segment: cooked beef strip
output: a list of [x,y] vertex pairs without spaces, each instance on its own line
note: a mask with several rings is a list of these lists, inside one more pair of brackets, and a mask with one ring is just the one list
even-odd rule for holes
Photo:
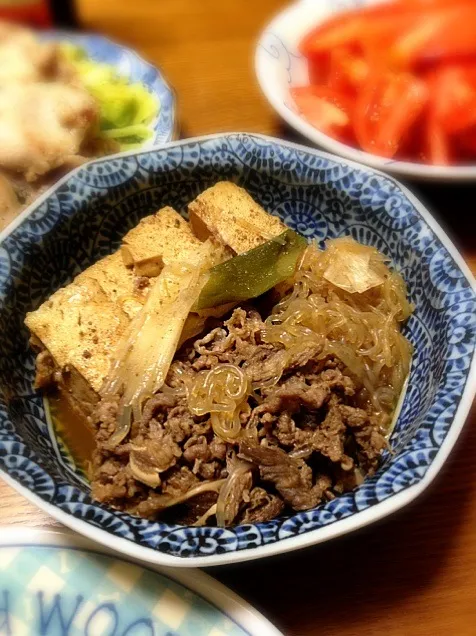
[[[217,501],[217,492],[205,492],[164,511],[163,496],[180,497],[192,488],[228,477],[227,456],[231,450],[253,465],[254,469],[240,477],[233,486],[226,509],[227,523],[254,523],[271,519],[284,511],[305,510],[354,487],[358,482],[357,470],[362,474],[374,472],[386,442],[380,428],[379,419],[368,409],[358,408],[360,388],[346,372],[344,365],[332,356],[322,357],[321,347],[313,343],[302,347],[290,357],[282,345],[262,342],[261,333],[265,326],[256,309],[234,309],[231,317],[185,347],[176,357],[168,375],[165,388],[145,402],[141,422],[134,422],[128,438],[116,448],[110,448],[109,440],[116,427],[119,399],[101,401],[90,420],[96,432],[97,451],[94,456],[92,482],[93,496],[122,510],[148,517],[159,517],[178,523],[194,523]],[[280,379],[272,386],[257,390],[258,400],[251,396],[240,418],[243,426],[251,434],[231,445],[215,435],[208,416],[196,417],[188,409],[183,377],[193,380],[199,370],[210,369],[220,363],[230,363],[241,367],[254,383],[275,376],[277,361],[289,358]],[[160,486],[154,489],[134,479],[129,464],[129,454],[136,447],[144,447],[160,474]]]
[[252,445],[247,442],[241,442],[239,456],[246,460],[253,462],[259,469],[261,479],[265,482],[271,482],[281,496],[284,502],[295,510],[306,510],[316,506],[321,500],[325,491],[331,487],[332,483],[330,477],[319,475],[314,485],[312,481],[312,470],[302,461],[292,459],[285,451],[279,448],[272,448],[261,445]]
[[199,480],[191,471],[187,466],[175,467],[169,472],[168,477],[164,483],[162,489],[162,493],[177,497],[184,494],[189,490],[199,484]]
[[250,501],[239,518],[239,522],[243,524],[252,524],[270,520],[278,516],[284,510],[284,503],[279,496],[268,493],[264,488],[254,487],[250,494]]

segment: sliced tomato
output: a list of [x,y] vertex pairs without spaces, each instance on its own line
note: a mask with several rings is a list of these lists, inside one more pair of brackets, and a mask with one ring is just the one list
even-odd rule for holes
[[433,75],[430,86],[433,94],[433,116],[449,136],[476,125],[476,84],[468,71],[464,67],[451,65],[440,68]]
[[387,45],[404,30],[410,27],[419,17],[414,11],[408,10],[400,13],[388,11],[371,19],[361,14],[352,15],[344,14],[345,17],[338,21],[330,21],[321,25],[315,29],[303,39],[299,48],[302,53],[306,58],[322,51],[335,49],[335,47],[352,45],[370,40],[375,40]]
[[467,58],[476,58],[476,2],[438,7],[434,10],[423,13],[418,21],[409,29],[401,34],[392,46],[389,54],[392,61],[407,67],[417,67],[433,65],[446,61]]
[[368,80],[358,96],[355,109],[354,122],[355,135],[360,146],[366,151],[388,158],[395,156],[405,137],[415,121],[422,112],[428,100],[428,90],[426,84],[417,78],[407,73],[388,73],[369,76]]
[[411,158],[441,165],[456,159],[464,160],[476,156],[476,0],[397,0],[339,13],[310,32],[302,42],[300,48],[308,60],[312,86],[296,90],[294,96],[298,110],[317,128],[347,143],[355,143],[368,152],[389,158],[396,157]]
[[462,152],[462,157],[472,160],[476,160],[476,126],[475,126],[465,131],[461,134],[456,137],[456,141],[458,145]]
[[450,145],[450,141],[441,125],[431,117],[429,117],[427,123],[427,129],[426,131],[427,137],[426,141],[428,162],[435,165],[449,165],[451,162]]
[[398,4],[410,6],[414,8],[414,10],[425,10],[450,6],[454,7],[458,5],[459,6],[474,3],[474,0],[400,0]]
[[369,64],[363,55],[350,47],[335,48],[330,55],[330,61],[327,82],[329,86],[338,91],[345,93],[352,94],[363,84],[367,77],[369,72]]
[[454,4],[472,2],[472,0],[399,0],[392,2],[382,2],[338,12],[309,32],[301,41],[300,50],[306,57],[314,51],[342,44],[348,44],[353,41],[361,40],[367,34],[367,28],[374,33],[383,27],[388,27],[396,22],[401,26],[407,19],[422,12],[422,4],[425,6]]
[[311,84],[323,84],[327,83],[330,74],[331,64],[331,52],[327,51],[324,51],[313,55],[308,58],[308,73]]
[[446,114],[446,104],[447,74],[435,72],[428,74],[427,81],[431,96],[431,100],[428,105],[425,127],[424,152],[427,162],[436,165],[448,165],[450,162],[450,138],[444,126],[444,118]]
[[295,87],[291,89],[291,95],[299,112],[317,129],[333,137],[340,138],[346,137],[350,128],[350,104],[347,97],[328,87],[324,86],[312,86]]

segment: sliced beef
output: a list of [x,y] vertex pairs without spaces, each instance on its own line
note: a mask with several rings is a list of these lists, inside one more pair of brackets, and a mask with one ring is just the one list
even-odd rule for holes
[[100,466],[96,469],[92,486],[92,495],[94,499],[102,503],[109,503],[121,507],[125,502],[127,506],[138,497],[146,495],[146,488],[134,478],[127,464],[127,456],[125,461],[121,458],[106,455],[99,457]]
[[172,395],[160,393],[146,401],[143,410],[141,423],[142,427],[147,428],[152,420],[163,422],[169,410],[176,406],[177,402],[176,398]]
[[207,438],[203,435],[196,436],[193,436],[186,441],[184,445],[184,460],[193,464],[198,461],[201,462],[207,462],[210,458],[210,451],[209,451]]
[[167,514],[163,515],[164,519],[173,523],[188,526],[193,525],[217,502],[217,493],[211,492],[205,492],[188,501],[168,510]]
[[239,522],[243,524],[251,524],[263,522],[270,520],[278,516],[284,510],[284,502],[276,495],[271,494],[261,487],[254,487],[250,494],[250,500],[245,506],[245,508],[239,518]]
[[[136,438],[131,446],[130,457],[134,460],[131,464],[131,470],[138,480],[142,480],[139,473],[163,473],[176,464],[177,459],[181,457],[182,451],[169,434],[162,433],[162,435],[151,438]],[[144,483],[148,483],[147,479]]]
[[100,401],[95,410],[90,418],[90,423],[96,431],[96,442],[99,448],[102,448],[108,441],[116,429],[119,409],[119,399],[113,399],[107,398]]
[[226,459],[227,445],[222,439],[215,435],[211,441],[209,445],[209,450],[212,458],[218,460],[223,461]]
[[293,460],[284,450],[277,448],[271,448],[260,445],[254,446],[243,441],[240,445],[240,457],[253,463],[259,468],[260,476],[263,481],[272,483],[285,502],[295,510],[305,510],[315,507],[321,500],[325,491],[331,487],[331,480],[323,476],[318,478],[315,485],[312,484],[312,471],[306,464]]
[[324,420],[312,434],[311,443],[313,450],[318,452],[327,457],[333,462],[340,463],[345,460],[344,445],[346,429],[341,413],[338,406],[332,406],[329,410]]
[[302,379],[297,377],[293,377],[285,383],[277,388],[269,392],[264,402],[255,408],[252,417],[257,418],[263,413],[278,414],[284,412],[291,414],[295,413],[301,409],[312,410],[319,410],[329,398],[332,393],[328,384],[322,383],[310,386]]
[[181,404],[174,407],[169,411],[165,425],[167,431],[176,443],[182,443],[189,437],[192,431],[194,423],[193,417],[185,404]]
[[359,450],[359,457],[362,467],[366,473],[370,473],[374,472],[378,465],[379,457],[388,444],[384,436],[380,431],[376,419],[368,414],[365,410],[345,405],[341,405],[339,409],[347,425],[351,430]]
[[189,490],[199,484],[199,480],[187,466],[181,466],[173,469],[168,473],[167,477],[163,479],[162,492],[165,494],[175,497],[185,494]]
[[293,419],[290,416],[289,412],[283,412],[278,416],[274,430],[274,434],[281,445],[285,447],[289,447],[296,444],[298,435],[298,430]]
[[[113,449],[109,440],[115,431],[119,408],[119,399],[100,400],[90,420],[96,432],[97,450],[93,459],[93,496],[98,500],[134,514],[154,518],[158,516],[175,523],[194,524],[217,502],[217,479],[227,483],[225,515],[226,525],[237,523],[256,523],[274,518],[283,511],[307,510],[357,485],[365,474],[375,471],[382,450],[386,444],[378,419],[371,411],[359,408],[359,389],[341,362],[331,356],[323,357],[319,342],[288,349],[281,344],[263,342],[262,335],[265,324],[256,310],[239,308],[204,335],[185,345],[172,364],[164,388],[144,403],[141,421],[133,422],[129,436]],[[188,409],[187,394],[189,384],[200,370],[208,370],[221,363],[229,363],[241,367],[256,390],[242,407],[240,418],[245,435],[234,443],[226,442],[214,433],[209,415],[196,416]],[[231,459],[237,452],[240,459],[249,462],[251,468],[234,473]],[[192,489],[204,485],[205,491],[169,507],[171,501],[183,497]],[[45,384],[53,371],[46,355],[43,360]],[[138,465],[145,476],[133,477]]]

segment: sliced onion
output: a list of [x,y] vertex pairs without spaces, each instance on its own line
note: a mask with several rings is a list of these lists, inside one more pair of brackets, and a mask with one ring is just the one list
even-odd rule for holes
[[205,525],[209,518],[215,515],[216,514],[217,504],[215,503],[193,524],[192,525],[196,527],[203,526]]
[[201,483],[201,484],[192,488],[182,495],[175,497],[168,495],[156,495],[153,500],[159,504],[161,509],[165,509],[182,503],[205,492],[219,492],[225,483],[227,479],[222,479],[213,481]]
[[226,516],[226,506],[228,498],[237,479],[244,474],[250,471],[253,465],[245,461],[234,458],[229,463],[229,474],[223,487],[221,488],[217,502],[216,514],[217,526],[224,527],[232,523],[234,519],[228,519]]
[[120,444],[128,435],[130,431],[131,427],[131,422],[132,408],[130,405],[123,408],[118,418],[116,428],[112,436],[109,438],[108,445],[114,448]]
[[161,483],[159,472],[156,470],[144,471],[136,460],[136,457],[134,451],[132,451],[129,456],[129,465],[132,473],[135,478],[142,483],[152,488],[157,488]]

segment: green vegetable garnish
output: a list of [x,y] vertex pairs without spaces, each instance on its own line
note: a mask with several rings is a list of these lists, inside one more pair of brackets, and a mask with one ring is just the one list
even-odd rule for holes
[[100,129],[102,137],[116,141],[122,150],[138,147],[153,135],[150,125],[159,112],[160,105],[156,96],[148,92],[142,84],[129,84],[127,79],[118,74],[113,66],[95,62],[89,59],[83,49],[70,44],[62,44],[62,52],[76,69],[83,84],[98,103],[100,108]]
[[291,230],[287,230],[266,243],[213,267],[210,271],[210,276],[199,297],[195,307],[196,310],[206,309],[228,303],[243,301],[257,297],[289,277],[294,273],[299,257],[307,246],[307,242],[303,237]]

